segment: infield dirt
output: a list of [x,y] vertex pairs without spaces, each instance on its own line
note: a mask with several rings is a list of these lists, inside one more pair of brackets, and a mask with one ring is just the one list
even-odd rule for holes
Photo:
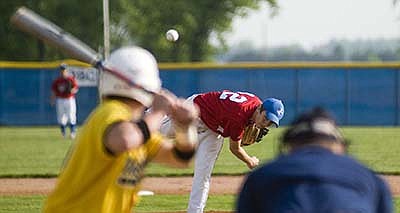
[[[53,189],[56,182],[56,178],[3,178],[0,181],[0,195],[37,195],[39,194],[46,195]],[[152,191],[156,194],[187,194],[191,191],[192,177],[146,177],[142,183],[142,189]],[[212,176],[211,181],[210,194],[220,195],[223,194],[237,194],[245,177],[243,176]],[[400,196],[400,176],[382,176],[388,183],[394,196]]]

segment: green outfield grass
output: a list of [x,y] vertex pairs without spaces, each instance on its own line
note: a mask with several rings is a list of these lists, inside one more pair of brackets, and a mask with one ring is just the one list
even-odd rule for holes
[[[52,177],[57,175],[65,155],[71,147],[72,140],[61,138],[58,128],[54,127],[28,128],[18,128],[0,127],[0,177]],[[352,141],[350,154],[368,165],[377,172],[391,174],[400,174],[400,132],[400,128],[366,127],[347,127],[342,129],[346,137]],[[155,195],[157,196],[144,197],[136,208],[134,212],[164,212],[185,211],[189,195]],[[14,212],[23,213],[40,212],[45,196],[0,196],[0,212]],[[229,151],[227,142],[225,144],[214,170],[214,174],[224,174],[235,175],[242,174],[248,171],[244,164],[235,158]],[[277,150],[277,141],[283,129],[283,128],[273,130],[263,142],[246,148],[249,153],[258,157],[263,161],[267,162],[273,158]],[[233,211],[236,197],[232,195],[211,195],[207,203],[207,211]],[[148,167],[147,174],[154,176],[172,176],[192,174],[192,168],[182,170],[172,169],[153,164]],[[400,212],[400,197],[394,199],[395,212]]]
[[[139,213],[152,212],[164,212],[185,211],[188,199],[188,196],[184,195],[156,195],[154,196],[143,197],[141,201],[137,207],[135,207],[134,211]],[[0,212],[15,213],[39,213],[42,207],[42,204],[45,198],[44,196],[0,196]],[[233,211],[234,209],[236,197],[232,195],[218,195],[220,196],[211,195],[208,200],[207,204],[206,211]],[[395,212],[400,212],[400,197],[394,199],[394,204]]]
[[30,176],[55,176],[58,172],[63,159],[72,142],[61,137],[58,128],[51,127],[41,128],[16,128],[0,127],[0,176],[15,176],[19,177]]
[[[71,140],[61,138],[58,128],[54,127],[28,128],[18,128],[0,127],[0,177],[52,177],[57,175],[65,155],[72,144]],[[346,137],[352,141],[350,149],[350,154],[354,156],[371,167],[376,171],[380,173],[393,174],[400,174],[400,128],[388,127],[347,127],[342,129]],[[249,170],[242,162],[234,157],[229,151],[228,143],[226,141],[214,169],[214,174],[221,174],[236,175],[245,173]],[[283,127],[278,129],[273,129],[269,135],[265,137],[263,142],[245,148],[249,154],[257,156],[264,162],[271,160],[274,157],[277,150],[277,141],[283,130]],[[180,170],[167,168],[161,165],[151,164],[147,170],[147,174],[153,176],[170,176],[187,175],[192,174],[193,169],[191,168]]]
[[[142,197],[140,203],[134,208],[135,212],[165,212],[184,211],[187,205],[189,197],[186,195],[156,195],[154,196],[150,196]],[[0,196],[0,212],[5,212],[12,213],[10,212],[21,213],[33,213],[41,211],[42,205],[45,199],[45,196]],[[234,195],[221,195],[217,196],[211,195],[208,200],[207,205],[206,211],[217,211],[215,210],[224,211],[233,211],[234,207],[235,199]]]

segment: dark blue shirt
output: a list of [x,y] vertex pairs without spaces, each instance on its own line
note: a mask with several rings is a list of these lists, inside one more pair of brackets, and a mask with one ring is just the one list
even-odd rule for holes
[[379,213],[384,213],[393,212],[391,193],[385,183],[373,172],[350,157],[334,154],[326,149],[315,146],[307,146],[288,155],[279,157],[274,161],[263,166],[249,174],[244,184],[238,200],[237,207],[238,212],[243,213],[257,213],[261,212],[282,213]]

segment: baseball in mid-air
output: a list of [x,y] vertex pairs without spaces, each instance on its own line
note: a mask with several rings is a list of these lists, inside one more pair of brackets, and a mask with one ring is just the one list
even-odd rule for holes
[[179,37],[179,33],[174,29],[169,29],[166,33],[166,39],[169,41],[173,42],[177,41]]

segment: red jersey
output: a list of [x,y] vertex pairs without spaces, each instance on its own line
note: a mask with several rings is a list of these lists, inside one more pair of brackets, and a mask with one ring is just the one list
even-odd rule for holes
[[52,86],[52,90],[56,96],[56,97],[63,98],[68,98],[75,97],[75,94],[71,92],[73,88],[78,88],[77,82],[76,81],[74,77],[71,76],[66,78],[60,77],[53,81]]
[[195,97],[194,101],[199,107],[201,120],[213,131],[220,134],[224,137],[229,137],[233,140],[237,141],[241,139],[245,128],[249,123],[250,119],[258,106],[262,104],[261,100],[253,94],[244,92],[233,92],[226,90],[219,92],[212,92],[201,94]]

